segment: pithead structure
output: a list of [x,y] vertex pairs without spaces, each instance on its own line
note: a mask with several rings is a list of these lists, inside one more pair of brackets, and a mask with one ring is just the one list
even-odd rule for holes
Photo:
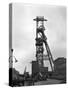
[[[53,70],[54,72],[54,67],[53,58],[49,47],[47,42],[47,38],[44,32],[45,31],[44,22],[45,21],[47,21],[47,19],[44,19],[44,16],[37,16],[36,19],[34,19],[32,20],[36,21],[36,40],[35,38],[36,42],[36,45],[35,43],[36,47],[36,59],[39,65],[40,70],[39,71],[41,74],[41,68],[45,67],[44,66],[43,63],[43,59],[44,60],[49,60],[52,72]],[[44,54],[44,52],[46,49],[46,54]],[[44,46],[45,46],[45,47],[44,48]],[[44,58],[45,56],[45,59]]]

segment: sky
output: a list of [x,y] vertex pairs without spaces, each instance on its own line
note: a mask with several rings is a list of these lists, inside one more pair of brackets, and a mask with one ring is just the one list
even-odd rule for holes
[[[62,6],[56,6],[48,5],[30,4],[14,3],[12,6],[12,46],[14,50],[13,55],[17,58],[18,62],[16,63],[14,63],[14,68],[20,72],[22,74],[24,71],[25,67],[27,68],[27,72],[28,70],[30,74],[31,72],[31,61],[36,60],[35,54],[36,54],[35,40],[36,36],[36,22],[32,20],[38,16],[44,16],[44,18],[48,20],[44,25],[46,29],[45,32],[45,34],[47,37],[48,44],[49,46],[54,60],[59,57],[66,57],[66,7]],[[49,71],[51,69],[49,64],[47,61],[44,65],[49,67]]]

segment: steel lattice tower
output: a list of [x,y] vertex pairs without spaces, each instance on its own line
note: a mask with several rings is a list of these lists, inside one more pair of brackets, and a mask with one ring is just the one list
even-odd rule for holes
[[[45,31],[45,27],[44,27],[44,21],[47,21],[47,19],[44,19],[44,16],[37,16],[36,19],[33,20],[36,21],[36,59],[38,63],[40,68],[41,68],[43,67],[43,56],[44,54],[43,54],[44,53],[44,50],[46,50],[47,53],[47,55],[44,56],[48,56],[48,60],[49,60],[51,67],[52,71],[54,71],[54,64],[53,64],[53,58],[50,49],[47,42],[47,39],[46,36],[45,36],[44,31]],[[45,44],[45,48],[44,47],[43,44]],[[46,49],[45,49],[46,48]]]

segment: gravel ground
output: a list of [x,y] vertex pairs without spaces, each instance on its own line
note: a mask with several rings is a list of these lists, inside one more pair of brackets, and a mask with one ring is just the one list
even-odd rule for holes
[[45,80],[47,81],[43,81],[35,82],[34,85],[42,85],[55,84],[60,84],[61,82],[61,80],[49,79]]

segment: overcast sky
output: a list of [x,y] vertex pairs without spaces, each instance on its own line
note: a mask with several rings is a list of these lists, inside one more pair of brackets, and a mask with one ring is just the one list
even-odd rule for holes
[[36,22],[32,20],[38,16],[43,16],[49,21],[45,22],[45,27],[46,29],[45,33],[47,37],[48,43],[54,59],[58,58],[59,57],[66,57],[66,8],[61,6],[57,6],[41,5],[35,5],[23,4],[19,3],[17,4],[13,4],[12,21],[12,43],[14,51],[14,55],[18,60],[18,61],[14,66],[16,69],[17,70],[21,73],[23,73],[25,66],[27,67],[27,72],[28,70],[31,74],[31,63],[29,63],[33,60],[35,60],[35,53],[36,55],[35,51],[36,49],[35,45],[36,29]]

